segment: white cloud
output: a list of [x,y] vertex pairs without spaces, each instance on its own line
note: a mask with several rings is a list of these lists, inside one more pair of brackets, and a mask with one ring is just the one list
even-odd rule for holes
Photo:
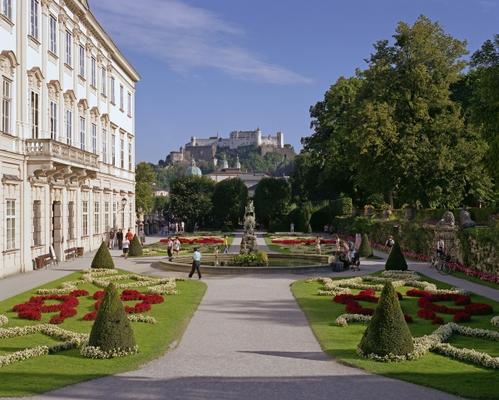
[[235,43],[244,33],[237,27],[221,19],[215,14],[205,9],[189,5],[178,0],[111,0],[93,0],[91,4],[103,21],[103,25],[117,41],[165,62],[172,70],[185,72],[191,69],[207,67],[223,71],[237,78],[276,84],[309,83],[310,79],[281,66],[267,62],[260,57]]

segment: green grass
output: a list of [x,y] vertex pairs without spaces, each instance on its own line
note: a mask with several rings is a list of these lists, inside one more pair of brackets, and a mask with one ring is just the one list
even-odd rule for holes
[[[198,281],[177,282],[179,294],[174,296],[165,296],[165,303],[153,305],[148,315],[154,316],[159,322],[155,325],[133,322],[132,324],[139,349],[139,354],[126,357],[106,360],[95,360],[82,357],[77,349],[62,352],[15,363],[0,369],[1,380],[0,389],[0,397],[29,396],[83,381],[103,376],[136,369],[141,365],[162,355],[174,341],[181,337],[205,293],[206,285]],[[14,305],[28,300],[35,290],[31,290],[25,293],[0,302],[0,314],[6,314],[10,320],[7,327],[46,323],[53,314],[43,314],[42,321],[30,321],[18,319],[15,313],[10,311]],[[0,340],[0,355],[20,349],[55,342],[51,338],[38,334],[24,337]],[[95,301],[90,297],[79,297],[78,316],[67,319],[60,327],[81,332],[89,332],[93,322],[80,320],[84,314],[92,310]],[[46,288],[58,287],[61,282],[78,279],[81,273],[76,273],[41,287]],[[88,290],[91,295],[100,289],[89,283],[78,288]],[[130,305],[137,302],[125,302]]]
[[[331,297],[318,296],[317,291],[322,284],[299,281],[292,284],[292,291],[300,306],[306,315],[313,331],[324,351],[329,355],[346,364],[361,368],[374,373],[431,387],[447,392],[457,394],[464,397],[480,399],[497,399],[499,391],[499,371],[479,367],[433,353],[429,353],[417,360],[398,363],[382,363],[360,358],[356,353],[356,348],[367,325],[353,322],[346,327],[339,327],[334,324],[335,318],[345,312],[345,306],[331,302]],[[415,315],[418,309],[415,298],[406,297],[400,302],[404,313],[412,315],[414,322],[408,325],[414,337],[433,332],[436,328],[430,321],[422,320]],[[470,343],[476,342],[475,348],[489,352],[495,356],[499,351],[499,343],[458,336],[454,336],[452,343],[459,347],[468,347]],[[468,325],[473,327],[496,330],[490,323],[491,316],[473,316]],[[499,303],[487,299],[476,295],[472,295],[472,301],[492,304],[496,315],[499,310]],[[451,315],[439,314],[447,322],[451,322]],[[404,293],[409,288],[398,288],[397,291]],[[374,307],[369,303],[360,303],[366,307]],[[445,288],[449,285],[439,284],[440,288]]]

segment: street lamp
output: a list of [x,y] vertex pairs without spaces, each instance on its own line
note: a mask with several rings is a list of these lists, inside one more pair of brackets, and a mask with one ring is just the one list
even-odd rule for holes
[[127,198],[123,197],[121,201],[122,203],[122,224],[124,230],[125,228],[125,209],[127,202]]

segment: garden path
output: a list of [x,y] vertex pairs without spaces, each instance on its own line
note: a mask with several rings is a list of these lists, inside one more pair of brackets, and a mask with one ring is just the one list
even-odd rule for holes
[[[332,397],[346,400],[353,399],[452,399],[456,397],[431,389],[377,375],[343,365],[329,358],[321,349],[311,330],[307,321],[292,295],[289,285],[296,279],[296,275],[284,276],[248,276],[207,278],[208,290],[198,310],[193,317],[182,339],[176,348],[138,370],[82,383],[47,393],[35,399],[150,399],[161,398],[189,400],[212,399],[230,400],[269,399],[328,399]],[[366,263],[362,273],[370,273],[383,265],[378,261]],[[148,272],[144,263],[136,266],[143,272]],[[150,273],[163,274],[151,269]]]

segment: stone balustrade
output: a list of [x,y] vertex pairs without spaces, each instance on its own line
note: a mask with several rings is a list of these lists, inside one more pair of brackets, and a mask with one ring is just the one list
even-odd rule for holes
[[34,156],[34,159],[55,159],[59,161],[66,162],[70,165],[73,164],[78,164],[78,165],[88,169],[99,169],[98,155],[77,148],[51,139],[29,139],[25,141],[25,147],[26,153],[30,158]]

